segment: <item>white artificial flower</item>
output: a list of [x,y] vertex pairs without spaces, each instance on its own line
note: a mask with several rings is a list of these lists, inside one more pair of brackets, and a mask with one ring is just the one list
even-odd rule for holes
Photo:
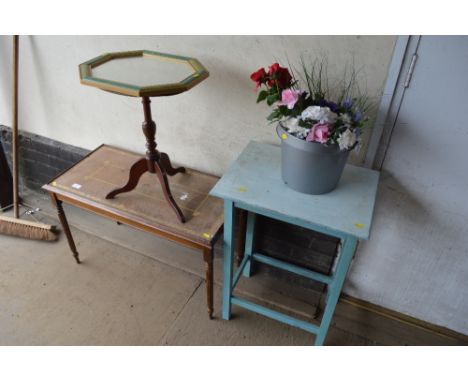
[[301,139],[305,139],[310,129],[299,126],[299,119],[297,118],[290,118],[282,122],[282,124],[286,129],[289,133]]
[[347,113],[345,113],[340,116],[340,117],[344,124],[351,124],[352,120],[351,116]]
[[282,125],[290,132],[295,132],[299,127],[299,119],[295,118],[290,118],[282,122]]
[[296,137],[302,139],[306,139],[306,138],[309,133],[310,129],[306,128],[304,128],[300,127],[298,131],[295,134]]
[[334,123],[337,118],[337,114],[331,111],[329,107],[309,106],[301,113],[301,119],[308,119],[318,121],[322,123]]
[[339,144],[340,150],[347,150],[351,148],[356,143],[357,139],[356,134],[352,131],[350,129],[346,129],[339,137],[337,140],[338,144]]

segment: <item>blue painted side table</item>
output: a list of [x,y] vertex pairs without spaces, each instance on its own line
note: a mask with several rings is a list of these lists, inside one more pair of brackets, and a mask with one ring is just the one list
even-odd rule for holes
[[[368,240],[370,231],[379,175],[376,171],[350,165],[346,166],[338,187],[330,193],[322,195],[310,195],[299,193],[287,187],[281,179],[281,152],[279,147],[251,141],[241,154],[211,191],[210,194],[224,199],[224,278],[222,318],[230,320],[232,303],[239,306],[315,334],[315,345],[322,345],[327,334],[358,240]],[[327,284],[326,304],[319,326],[275,311],[234,295],[233,291],[241,276],[249,277],[251,265],[254,260]],[[341,249],[332,275],[324,275],[253,251],[254,227],[257,214],[283,221],[339,238],[341,242]],[[235,208],[246,210],[248,214],[244,258],[234,274],[234,240]]]

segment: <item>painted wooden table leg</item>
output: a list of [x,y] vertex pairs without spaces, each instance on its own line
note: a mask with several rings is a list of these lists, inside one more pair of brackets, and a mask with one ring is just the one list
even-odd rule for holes
[[349,236],[344,239],[344,241],[341,254],[337,264],[336,270],[333,276],[333,280],[329,287],[327,302],[324,311],[319,330],[316,336],[315,345],[323,345],[326,336],[341,292],[348,269],[354,255],[357,243],[357,238]]
[[233,202],[229,200],[224,200],[224,241],[223,246],[224,250],[223,269],[223,304],[222,315],[223,319],[228,320],[230,319],[231,311],[231,303],[234,259],[234,247],[233,247],[235,215],[234,206]]
[[206,285],[207,299],[208,315],[211,320],[213,316],[213,248],[204,248],[203,253],[206,269],[205,281]]
[[255,226],[256,214],[252,212],[248,212],[247,223],[246,233],[245,246],[245,251],[244,256],[248,256],[250,259],[246,264],[243,272],[243,276],[250,277],[252,272],[252,261],[251,257],[253,252],[253,248],[254,236]]

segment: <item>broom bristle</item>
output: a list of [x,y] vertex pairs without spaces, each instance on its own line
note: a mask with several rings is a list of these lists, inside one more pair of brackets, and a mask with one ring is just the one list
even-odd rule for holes
[[25,221],[25,220],[9,218],[5,217],[0,217],[0,234],[12,235],[29,239],[40,240],[53,241],[57,240],[57,234],[54,232],[56,227],[40,223]]

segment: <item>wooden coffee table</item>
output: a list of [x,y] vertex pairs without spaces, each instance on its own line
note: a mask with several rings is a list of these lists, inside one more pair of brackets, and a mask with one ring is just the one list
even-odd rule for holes
[[213,312],[213,246],[223,224],[223,201],[208,194],[218,180],[217,177],[189,169],[184,173],[175,174],[171,181],[172,193],[187,220],[185,224],[180,224],[177,216],[168,207],[164,193],[152,174],[148,172],[142,175],[138,186],[131,192],[125,193],[114,199],[109,199],[105,196],[128,179],[128,168],[142,155],[105,145],[101,145],[79,162],[43,187],[50,195],[58,213],[59,218],[75,260],[80,263],[79,256],[61,202],[67,203],[127,225],[148,232],[201,251],[206,265],[206,282],[208,313],[211,319]]

